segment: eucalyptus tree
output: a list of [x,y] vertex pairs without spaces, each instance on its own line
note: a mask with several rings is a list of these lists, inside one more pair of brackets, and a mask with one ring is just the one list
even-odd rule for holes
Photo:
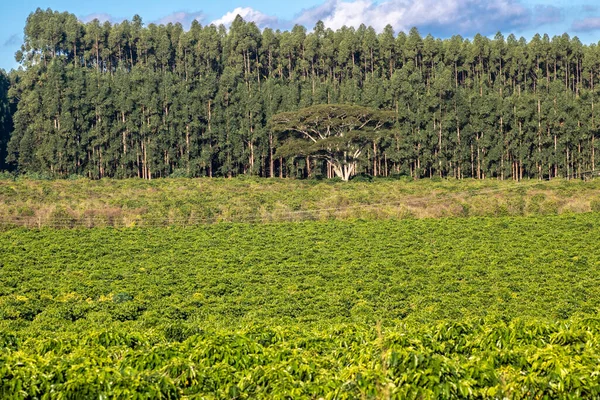
[[392,26],[388,24],[384,29],[383,32],[378,35],[379,47],[380,52],[378,58],[381,70],[385,72],[384,76],[390,79],[395,71],[397,52],[395,34]]
[[6,163],[5,165],[6,155],[6,147],[8,143],[12,129],[12,109],[9,98],[9,93],[10,83],[9,76],[4,71],[0,69],[0,170],[8,168]]

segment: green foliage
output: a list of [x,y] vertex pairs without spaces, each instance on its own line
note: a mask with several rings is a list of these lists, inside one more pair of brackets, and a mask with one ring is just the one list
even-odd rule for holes
[[6,153],[7,144],[8,144],[13,127],[12,119],[12,115],[14,111],[11,105],[9,95],[10,79],[3,70],[0,69],[0,174],[8,167],[5,162],[7,154]]
[[256,321],[316,323],[334,321],[346,323],[403,320],[413,323],[468,318],[512,319],[516,317],[567,318],[578,312],[595,313],[600,305],[600,289],[593,282],[600,266],[600,258],[595,250],[598,231],[598,213],[561,216],[367,221],[345,222],[341,221],[268,224],[220,224],[187,228],[142,229],[12,230],[0,233],[0,307],[6,327],[42,332],[76,329],[82,321],[109,317],[100,326],[110,326],[113,321],[128,321],[137,327],[164,326],[178,321],[201,326],[237,326]]
[[74,226],[76,219],[64,208],[60,207],[54,209],[50,215],[49,220],[49,226],[54,228],[67,227],[69,228]]
[[336,176],[346,180],[355,175],[359,158],[367,144],[377,140],[383,132],[389,130],[395,118],[394,112],[386,112],[354,105],[330,104],[307,107],[294,112],[283,112],[272,117],[269,123],[269,128],[278,133],[283,134],[281,138],[284,143],[277,151],[276,155],[290,156],[295,157],[302,155],[325,160],[328,167],[332,168]]
[[4,171],[0,171],[0,180],[5,181],[12,180],[16,180],[18,176],[18,175],[12,172]]
[[361,173],[361,174],[356,175],[351,178],[351,181],[356,182],[371,182],[373,181],[373,177],[370,175],[365,173]]
[[[10,74],[10,89],[7,95],[4,74],[0,74],[0,149],[2,153],[8,140],[8,160],[21,171],[65,178],[74,174],[93,178],[235,176],[290,177],[333,176],[330,163],[322,158],[296,156],[326,152],[358,141],[365,149],[351,157],[357,171],[380,177],[403,173],[413,178],[430,177],[522,179],[527,178],[582,177],[598,168],[598,115],[600,80],[600,45],[583,45],[576,37],[536,35],[529,41],[499,34],[493,40],[478,34],[472,41],[456,36],[444,40],[421,36],[416,29],[396,35],[390,26],[378,35],[371,27],[327,29],[320,23],[310,31],[299,25],[288,31],[261,30],[253,23],[237,18],[229,29],[195,23],[186,32],[180,24],[144,25],[139,17],[120,23],[81,22],[72,14],[39,9],[29,15],[25,28],[25,41],[16,58],[23,68]],[[307,150],[305,143],[281,140],[268,124],[274,117],[330,108],[337,104],[348,104],[392,115],[396,125],[378,135],[344,140],[334,137]]]
[[51,394],[69,398],[182,398],[190,396],[205,398],[428,398],[591,398],[600,396],[598,376],[598,319],[587,318],[552,324],[515,321],[510,323],[450,322],[413,328],[403,325],[380,328],[359,324],[336,325],[323,329],[250,327],[235,331],[220,331],[197,334],[182,340],[166,341],[153,335],[132,335],[123,330],[90,331],[79,335],[65,335],[55,338],[33,338],[23,344],[13,337],[5,337],[5,345],[0,353],[0,372],[4,378],[0,384],[2,398],[30,398]]
[[0,397],[5,398],[65,397],[180,398],[184,397],[227,398],[593,398],[600,396],[598,377],[600,287],[595,284],[600,263],[596,240],[600,231],[600,214],[555,216],[261,224],[222,224],[191,228],[51,230],[11,230],[0,233]]

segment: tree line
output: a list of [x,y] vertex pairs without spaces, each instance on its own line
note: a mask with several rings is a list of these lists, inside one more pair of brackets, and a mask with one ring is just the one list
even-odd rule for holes
[[9,76],[4,71],[0,69],[0,170],[7,169],[10,167],[5,163],[6,157],[6,149],[12,129],[12,115],[14,111],[10,102],[8,94],[10,83]]
[[[492,40],[478,34],[471,40],[456,36],[446,39],[422,37],[416,28],[396,34],[389,25],[380,34],[370,27],[328,29],[320,22],[310,31],[298,24],[288,31],[262,29],[238,16],[230,27],[203,26],[195,20],[187,31],[179,24],[145,25],[139,16],[121,23],[81,22],[72,14],[40,9],[29,15],[24,31],[24,42],[16,58],[23,68],[11,72],[9,96],[0,97],[0,108],[10,100],[13,107],[10,139],[0,136],[7,144],[7,161],[22,171],[64,176],[75,174],[96,178],[108,177],[229,176],[244,174],[272,177],[334,176],[323,160],[276,151],[285,144],[286,136],[269,128],[273,115],[321,104],[353,104],[395,113],[394,127],[373,137],[361,155],[355,171],[376,175],[406,174],[415,177],[494,178],[505,179],[574,177],[596,169],[599,131],[598,114],[600,51],[598,44],[583,45],[577,37],[536,35],[530,40],[497,34]],[[8,79],[1,75],[0,90]]]

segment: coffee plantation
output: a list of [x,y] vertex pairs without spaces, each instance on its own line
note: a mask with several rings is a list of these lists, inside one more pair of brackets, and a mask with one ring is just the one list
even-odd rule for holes
[[0,390],[3,398],[576,398],[599,396],[600,288],[598,284],[600,215],[596,213],[551,216],[339,221],[259,224],[229,223],[172,228],[14,229],[0,232]]

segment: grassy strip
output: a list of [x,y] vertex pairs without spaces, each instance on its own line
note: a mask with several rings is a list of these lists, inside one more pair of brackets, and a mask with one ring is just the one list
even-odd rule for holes
[[402,218],[433,218],[453,216],[493,216],[559,214],[573,212],[600,211],[600,179],[590,182],[555,180],[550,182],[474,181],[430,180],[410,181],[378,179],[372,182],[355,182],[307,181],[241,178],[237,179],[168,179],[148,181],[136,180],[110,180],[38,181],[25,179],[0,181],[0,226],[51,227],[76,227],[113,226],[118,227],[184,225],[218,222],[267,222],[366,218],[373,219]]

